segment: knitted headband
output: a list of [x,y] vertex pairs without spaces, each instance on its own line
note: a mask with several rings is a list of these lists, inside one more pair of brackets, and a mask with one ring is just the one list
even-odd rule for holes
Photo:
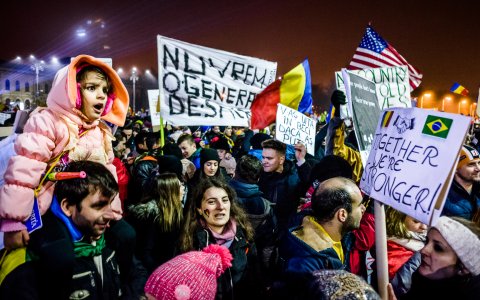
[[467,145],[463,145],[460,153],[458,165],[457,163],[457,170],[467,164],[471,161],[475,159],[479,159],[480,158],[480,154],[479,153],[476,149],[472,147]]
[[462,224],[448,217],[444,216],[439,218],[437,222],[433,227],[437,229],[454,251],[460,260],[469,271],[475,276],[480,274],[480,257],[478,254],[478,249],[480,249],[480,239],[469,229]]

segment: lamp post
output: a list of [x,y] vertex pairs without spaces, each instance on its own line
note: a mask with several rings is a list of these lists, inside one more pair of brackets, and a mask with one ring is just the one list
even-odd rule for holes
[[134,116],[136,113],[135,107],[136,99],[136,94],[135,85],[137,80],[139,79],[137,75],[137,71],[136,67],[133,67],[132,70],[132,77],[131,75],[130,79],[133,83],[133,102],[132,107]]
[[442,99],[442,111],[445,111],[445,100],[450,101],[451,99],[451,97],[446,97]]
[[39,88],[39,73],[40,71],[44,71],[43,61],[37,62],[36,60],[31,66],[31,68],[34,72],[35,70],[36,80],[36,88],[34,105],[35,107],[38,106]]
[[431,96],[431,94],[430,93],[426,93],[422,95],[420,104],[420,108],[423,108],[423,105],[424,97],[430,98]]
[[462,113],[461,112],[461,105],[462,103],[466,103],[467,101],[468,100],[464,99],[460,101],[459,100],[458,107],[458,114]]

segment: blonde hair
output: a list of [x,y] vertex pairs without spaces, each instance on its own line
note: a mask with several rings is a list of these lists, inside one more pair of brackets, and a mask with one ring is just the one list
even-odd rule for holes
[[157,176],[157,187],[158,197],[156,203],[161,213],[157,217],[158,224],[162,230],[167,232],[181,227],[183,219],[183,213],[180,196],[180,182],[176,174],[170,173],[164,173]]
[[399,211],[398,211],[391,207],[386,208],[386,228],[387,236],[390,237],[404,238],[408,239],[412,238],[411,234],[406,226],[405,222],[407,215]]

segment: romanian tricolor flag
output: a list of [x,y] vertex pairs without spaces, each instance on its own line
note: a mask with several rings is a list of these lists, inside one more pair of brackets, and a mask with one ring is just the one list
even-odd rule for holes
[[468,96],[469,92],[468,90],[461,85],[457,83],[454,83],[450,90],[451,92],[465,96]]
[[262,129],[274,122],[276,118],[277,104],[280,103],[293,109],[297,110],[302,113],[312,113],[311,80],[309,64],[307,59],[287,73],[280,79],[276,80],[264,89],[253,101],[251,107],[251,129]]

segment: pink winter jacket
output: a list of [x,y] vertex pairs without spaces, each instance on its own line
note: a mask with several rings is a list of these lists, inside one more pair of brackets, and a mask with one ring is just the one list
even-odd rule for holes
[[[82,55],[76,57],[69,65],[59,70],[56,75],[50,92],[47,98],[47,108],[39,108],[32,112],[24,128],[24,133],[19,135],[15,143],[16,156],[11,157],[4,178],[5,184],[0,190],[0,216],[1,220],[0,231],[6,232],[27,229],[23,223],[31,214],[33,206],[34,192],[47,168],[47,163],[64,150],[68,150],[68,157],[70,161],[86,160],[98,162],[104,164],[117,179],[116,170],[112,164],[113,158],[113,152],[111,143],[113,137],[109,128],[100,119],[88,124],[80,117],[81,113],[75,108],[77,95],[76,68],[81,64],[87,63],[98,66],[105,71],[111,80],[115,97],[111,110],[101,118],[119,126],[123,126],[125,119],[129,101],[128,94],[125,87],[116,73],[111,67],[90,56]],[[51,204],[54,187],[54,182],[46,182],[39,193],[38,200],[40,210],[43,215]],[[117,219],[121,218],[122,209],[118,195],[112,203]],[[87,133],[79,138],[79,131],[89,129]]]

